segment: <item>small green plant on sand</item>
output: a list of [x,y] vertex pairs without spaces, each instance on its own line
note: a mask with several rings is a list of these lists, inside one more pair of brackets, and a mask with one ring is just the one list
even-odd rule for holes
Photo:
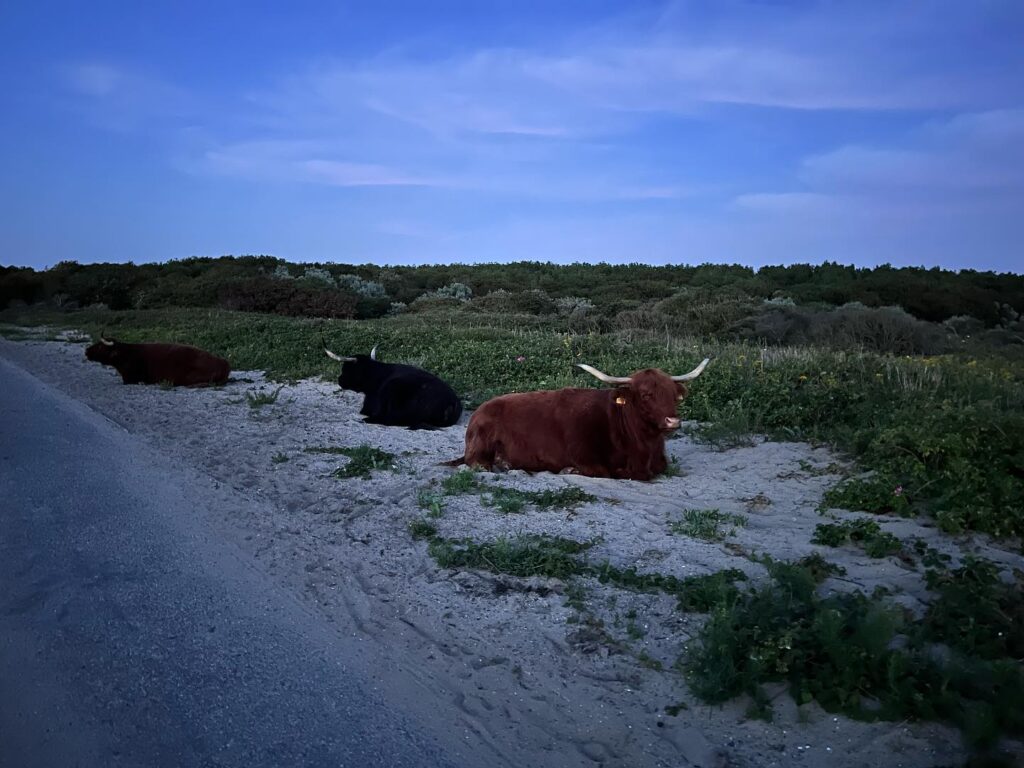
[[603,583],[611,583],[629,590],[646,592],[659,591],[677,597],[679,611],[704,613],[719,605],[728,604],[735,600],[740,593],[734,582],[746,580],[746,575],[737,569],[728,569],[708,574],[680,578],[670,575],[654,573],[640,573],[634,567],[622,568],[606,562],[587,566],[585,572]]
[[285,463],[289,461],[288,455],[282,452],[276,452],[271,458],[272,463],[277,464]]
[[443,516],[444,504],[444,496],[440,493],[426,489],[421,489],[418,493],[417,498],[418,506],[422,509],[426,510],[427,517],[436,519]]
[[595,497],[576,486],[569,486],[558,490],[528,491],[497,486],[482,486],[485,490],[484,503],[495,507],[505,514],[520,513],[526,505],[532,505],[542,509],[564,509],[571,508],[583,503],[594,501]]
[[352,478],[356,477],[368,479],[372,476],[372,472],[380,470],[397,471],[396,455],[365,444],[356,447],[339,449],[338,453],[349,457],[349,461],[332,473],[337,478]]
[[409,523],[409,529],[410,533],[414,539],[433,539],[437,534],[436,526],[432,523],[423,519],[415,519]]
[[670,521],[669,526],[672,533],[683,535],[711,542],[723,540],[728,534],[720,528],[724,523],[734,527],[746,525],[746,518],[736,514],[723,513],[716,509],[684,509],[680,520]]
[[245,397],[248,404],[251,409],[258,409],[264,406],[276,403],[283,388],[283,384],[271,392],[265,392],[261,391],[257,393],[246,392]]
[[666,467],[659,477],[667,479],[681,477],[683,476],[683,472],[678,460],[674,457],[669,457]]
[[473,568],[522,577],[543,576],[566,579],[583,571],[584,565],[576,556],[590,547],[590,543],[549,536],[527,535],[514,538],[501,538],[493,541],[480,543],[467,540],[448,540],[436,538],[430,542],[429,551],[440,566],[446,568]]
[[446,477],[440,484],[444,495],[483,494],[484,503],[506,514],[520,513],[528,504],[543,509],[570,509],[578,505],[596,500],[596,498],[575,485],[553,490],[529,491],[482,483],[479,474],[469,469],[462,469]]
[[442,481],[441,485],[445,495],[457,495],[475,492],[480,486],[479,475],[471,469],[461,469],[456,472],[448,476]]

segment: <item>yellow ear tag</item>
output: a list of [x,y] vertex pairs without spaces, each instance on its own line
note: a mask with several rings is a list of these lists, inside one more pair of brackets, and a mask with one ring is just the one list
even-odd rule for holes
[[623,405],[627,402],[625,398],[620,396],[616,397],[615,402],[618,405]]

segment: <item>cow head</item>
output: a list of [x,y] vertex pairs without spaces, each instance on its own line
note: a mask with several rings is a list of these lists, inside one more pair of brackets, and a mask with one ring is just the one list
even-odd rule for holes
[[87,348],[85,354],[86,358],[91,361],[98,362],[105,365],[115,365],[117,361],[121,358],[122,351],[118,342],[101,336],[99,341],[94,343]]
[[371,389],[375,381],[380,364],[376,360],[377,346],[374,346],[369,355],[359,355],[348,357],[342,357],[331,351],[324,344],[324,350],[328,357],[342,363],[341,374],[338,379],[339,385],[344,389],[365,393]]
[[657,369],[644,369],[626,377],[610,376],[588,365],[577,365],[603,382],[616,385],[615,396],[615,406],[636,414],[637,418],[650,429],[667,432],[677,429],[680,423],[677,413],[677,405],[688,393],[682,382],[692,380],[701,374],[709,361],[705,359],[700,365],[688,374],[671,376]]

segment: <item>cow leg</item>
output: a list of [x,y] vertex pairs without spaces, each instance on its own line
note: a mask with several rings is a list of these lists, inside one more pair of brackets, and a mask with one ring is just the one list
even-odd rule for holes
[[383,384],[376,390],[365,397],[363,409],[366,422],[376,424],[388,426],[406,426],[408,422],[401,417],[403,408],[402,393],[389,381]]
[[364,416],[367,423],[382,424],[382,419],[385,409],[379,391],[374,391],[366,394],[360,413]]

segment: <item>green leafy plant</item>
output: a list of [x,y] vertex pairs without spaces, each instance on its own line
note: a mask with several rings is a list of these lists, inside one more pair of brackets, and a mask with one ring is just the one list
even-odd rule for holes
[[930,652],[921,632],[881,599],[853,592],[820,597],[816,588],[820,575],[801,565],[766,561],[772,581],[714,609],[699,638],[679,661],[694,693],[709,703],[723,702],[744,692],[752,696],[756,707],[768,707],[761,686],[768,681],[788,681],[790,693],[799,704],[815,700],[826,709],[862,719],[943,719],[959,725],[971,741],[987,743],[1002,733],[1024,733],[1024,672],[1015,660],[956,655],[944,660]]
[[434,539],[437,535],[437,529],[435,525],[427,520],[419,519],[415,519],[409,523],[409,529],[410,533],[414,539]]
[[427,517],[436,519],[443,516],[444,506],[444,498],[443,494],[433,491],[425,489],[421,489],[418,493],[417,498],[418,506],[422,509],[426,510]]
[[505,514],[520,513],[528,504],[543,509],[566,509],[597,499],[576,486],[571,486],[557,490],[527,491],[490,485],[488,486],[479,486],[478,490],[484,491],[484,503],[495,507]]
[[429,551],[440,567],[447,568],[473,568],[522,577],[543,576],[565,579],[583,572],[584,565],[576,556],[589,548],[593,544],[549,536],[529,535],[512,538],[501,538],[491,542],[479,543],[468,540],[448,540],[436,538],[431,541]]
[[868,556],[878,558],[899,554],[905,551],[902,542],[892,534],[882,531],[878,523],[868,518],[862,518],[834,524],[817,524],[811,542],[832,547],[838,547],[850,541],[862,548]]
[[680,520],[669,521],[669,528],[673,533],[709,541],[721,541],[729,534],[722,530],[722,525],[741,526],[745,525],[747,521],[745,517],[735,514],[723,513],[716,509],[684,509]]
[[351,448],[341,448],[336,452],[349,457],[349,461],[331,474],[338,478],[358,478],[368,479],[372,476],[372,472],[380,470],[397,471],[396,455],[365,444]]

